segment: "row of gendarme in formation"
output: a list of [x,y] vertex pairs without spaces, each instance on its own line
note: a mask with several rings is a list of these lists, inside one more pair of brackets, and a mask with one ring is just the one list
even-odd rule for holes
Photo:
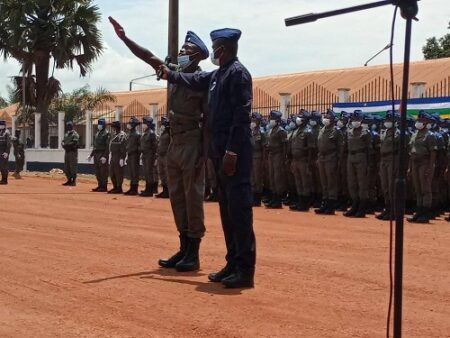
[[[253,110],[259,112],[266,117],[272,109],[281,110],[287,114],[296,113],[302,108],[311,111],[324,111],[338,101],[359,102],[387,100],[391,98],[390,85],[390,72],[389,65],[330,70],[271,76],[255,78],[253,84]],[[93,120],[104,116],[109,122],[115,119],[115,105],[123,106],[123,122],[126,123],[131,116],[141,117],[149,115],[149,111],[153,111],[153,115],[158,121],[160,116],[166,115],[166,88],[137,91],[115,92],[117,102],[100,106],[94,111]],[[411,63],[410,88],[409,97],[435,97],[450,96],[450,58],[415,62]],[[395,64],[394,71],[395,97],[399,100],[401,93],[402,64]],[[11,106],[0,111],[0,119],[5,119],[10,126],[12,116],[17,111],[17,106]],[[419,88],[418,92],[413,89]]]

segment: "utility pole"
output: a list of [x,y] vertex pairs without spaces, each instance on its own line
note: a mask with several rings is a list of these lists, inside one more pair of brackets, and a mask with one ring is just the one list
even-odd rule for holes
[[[168,31],[168,55],[172,63],[176,63],[178,54],[178,48],[179,16],[179,0],[169,0],[169,8]],[[169,109],[169,88],[170,84],[167,83],[167,114]]]

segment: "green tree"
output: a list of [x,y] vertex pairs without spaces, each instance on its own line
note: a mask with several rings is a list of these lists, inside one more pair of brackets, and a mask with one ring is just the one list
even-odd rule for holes
[[116,97],[108,91],[101,87],[94,91],[91,91],[89,86],[87,85],[78,89],[77,89],[70,93],[63,94],[57,98],[55,98],[50,106],[50,111],[55,113],[59,111],[65,112],[65,119],[73,121],[76,123],[84,119],[86,111],[93,111],[98,106],[104,103],[112,102],[116,102]]
[[[425,45],[422,49],[425,59],[436,59],[450,57],[450,34],[446,34],[446,35],[440,38],[433,37],[428,39]],[[450,22],[448,28],[450,30]]]
[[[48,144],[49,107],[53,99],[61,93],[61,87],[59,81],[53,77],[55,69],[73,68],[75,62],[79,65],[80,76],[84,76],[90,71],[90,67],[102,52],[103,48],[101,35],[96,26],[101,18],[98,7],[92,4],[92,0],[0,0],[0,54],[5,58],[12,57],[19,61],[22,67],[22,71],[25,75],[25,83],[26,105],[33,109],[22,109],[22,111],[35,111],[41,113],[41,144],[45,148]],[[22,97],[22,76],[15,78],[16,98]]]
[[9,104],[4,98],[0,96],[0,108],[4,108],[8,106]]

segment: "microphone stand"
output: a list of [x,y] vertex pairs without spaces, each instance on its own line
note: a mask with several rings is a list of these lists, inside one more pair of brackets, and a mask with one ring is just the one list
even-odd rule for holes
[[285,19],[286,26],[289,26],[313,22],[319,19],[389,5],[394,5],[399,7],[402,16],[406,21],[402,91],[401,106],[400,114],[401,114],[399,147],[399,170],[395,184],[395,265],[394,288],[394,338],[401,338],[402,334],[402,300],[403,278],[403,253],[404,231],[404,222],[406,179],[406,128],[409,78],[411,41],[412,29],[412,21],[418,13],[418,0],[390,0],[382,1],[316,14],[313,13],[289,18]]

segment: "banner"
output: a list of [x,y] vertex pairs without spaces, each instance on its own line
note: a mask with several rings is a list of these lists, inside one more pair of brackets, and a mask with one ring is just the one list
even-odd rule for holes
[[[408,115],[415,116],[419,111],[423,110],[430,113],[439,113],[442,118],[450,118],[450,97],[439,97],[437,98],[427,98],[409,99],[407,109]],[[335,103],[332,110],[336,113],[344,111],[351,113],[355,110],[360,110],[366,113],[384,115],[387,110],[392,110],[392,101],[374,101],[370,102]],[[400,100],[395,100],[395,110],[400,110]]]

